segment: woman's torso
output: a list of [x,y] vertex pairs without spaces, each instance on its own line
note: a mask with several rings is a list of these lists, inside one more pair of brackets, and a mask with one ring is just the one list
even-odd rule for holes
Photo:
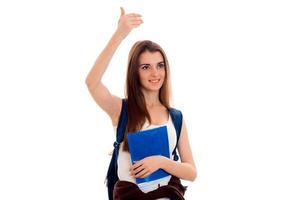
[[[145,193],[147,193],[156,189],[160,186],[162,186],[167,185],[170,179],[171,179],[171,175],[168,176],[154,181],[141,183],[139,184],[136,183],[136,181],[134,177],[130,176],[130,167],[132,166],[129,152],[124,152],[123,149],[124,142],[123,141],[120,145],[119,152],[118,161],[118,176],[120,180],[127,181],[137,184],[139,188]],[[150,125],[146,122],[143,127],[142,130],[146,130],[155,128],[163,126],[167,126],[167,130],[169,145],[169,154],[171,159],[173,159],[172,153],[175,147],[176,143],[176,131],[171,119],[170,114],[166,123],[158,125]],[[161,198],[161,200],[165,200],[169,198]]]

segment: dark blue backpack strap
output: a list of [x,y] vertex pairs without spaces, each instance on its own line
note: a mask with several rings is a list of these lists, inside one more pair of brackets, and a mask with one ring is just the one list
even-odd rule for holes
[[182,125],[182,119],[183,117],[181,111],[178,110],[174,108],[169,108],[169,112],[171,116],[172,120],[173,123],[176,130],[176,132],[177,138],[175,147],[172,154],[174,155],[174,159],[176,162],[179,158],[176,151],[178,143],[180,136]]
[[114,144],[114,147],[117,146],[121,145],[120,144],[123,140],[126,127],[128,119],[126,105],[126,100],[124,99],[122,99],[122,107],[121,112],[118,123],[117,130],[116,140]]
[[120,144],[123,140],[127,123],[128,119],[127,111],[126,106],[126,100],[124,99],[122,99],[122,107],[118,123],[117,128],[116,139],[113,145],[114,147],[113,153],[112,156],[107,173],[106,180],[107,178],[107,185],[109,200],[113,200],[113,189],[115,184],[119,179],[117,173],[118,168],[117,163],[118,156]]

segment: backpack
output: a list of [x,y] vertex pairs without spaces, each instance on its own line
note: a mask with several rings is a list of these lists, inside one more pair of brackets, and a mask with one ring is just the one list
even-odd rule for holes
[[[118,168],[117,163],[117,161],[119,150],[120,145],[123,140],[128,118],[127,113],[126,107],[126,103],[125,99],[122,99],[122,107],[117,128],[116,140],[113,145],[114,147],[111,160],[108,169],[106,177],[106,184],[108,191],[109,200],[113,200],[113,191],[115,183],[119,180],[117,172]],[[182,112],[174,108],[169,108],[169,112],[173,123],[176,130],[177,139],[175,147],[172,153],[173,156],[174,154],[174,161],[178,161],[179,158],[176,151],[178,142],[180,135],[182,124]]]

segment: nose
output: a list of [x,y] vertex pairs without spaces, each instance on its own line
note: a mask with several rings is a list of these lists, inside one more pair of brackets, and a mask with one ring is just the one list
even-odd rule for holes
[[157,75],[158,73],[158,67],[154,67],[156,66],[150,68],[153,69],[151,71],[152,76],[153,75]]

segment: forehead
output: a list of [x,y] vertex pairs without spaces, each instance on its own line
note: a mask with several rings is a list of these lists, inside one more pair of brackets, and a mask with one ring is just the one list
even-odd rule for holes
[[163,57],[159,51],[153,52],[146,51],[144,52],[140,55],[139,60],[140,64],[156,64],[160,62],[164,61]]

